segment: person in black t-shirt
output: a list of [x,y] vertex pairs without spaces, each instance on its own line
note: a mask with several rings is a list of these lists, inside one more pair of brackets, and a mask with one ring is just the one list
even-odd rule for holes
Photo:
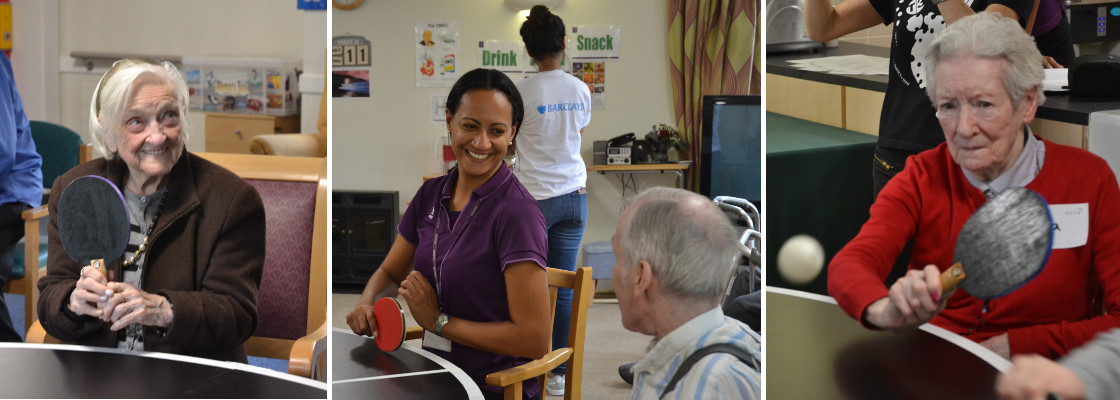
[[1033,0],[845,0],[834,7],[828,0],[805,0],[806,31],[812,40],[824,42],[880,24],[893,25],[893,37],[891,49],[889,79],[880,119],[879,136],[872,167],[876,196],[889,180],[903,168],[907,157],[934,147],[945,139],[934,113],[934,109],[924,91],[926,84],[924,63],[927,50],[932,39],[948,25],[965,16],[984,11],[994,12],[1019,21],[1020,26],[1025,26],[1033,7]]

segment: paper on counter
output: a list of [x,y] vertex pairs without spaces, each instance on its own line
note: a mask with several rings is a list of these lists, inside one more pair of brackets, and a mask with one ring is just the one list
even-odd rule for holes
[[789,61],[796,68],[811,71],[839,74],[856,75],[886,75],[889,69],[889,59],[885,57],[878,57],[863,55],[849,55],[845,56],[836,56],[796,60]]
[[1054,68],[1052,69],[1044,69],[1045,76],[1042,85],[1043,92],[1061,92],[1068,91],[1068,68]]

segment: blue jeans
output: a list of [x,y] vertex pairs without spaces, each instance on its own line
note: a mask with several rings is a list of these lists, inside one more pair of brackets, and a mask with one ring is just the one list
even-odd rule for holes
[[[548,252],[546,260],[548,267],[573,271],[576,265],[580,245],[587,219],[587,194],[578,190],[538,202],[545,218],[548,241]],[[572,289],[559,288],[557,296],[557,302],[552,337],[552,350],[567,347],[572,299]],[[553,369],[554,374],[564,374],[566,370],[566,362]]]

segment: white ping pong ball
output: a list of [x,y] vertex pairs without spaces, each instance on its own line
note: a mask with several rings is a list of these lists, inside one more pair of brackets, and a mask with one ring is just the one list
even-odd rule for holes
[[825,256],[823,248],[819,242],[810,235],[798,234],[788,239],[779,249],[777,263],[779,273],[788,282],[798,285],[805,285],[812,281],[819,275],[824,263]]

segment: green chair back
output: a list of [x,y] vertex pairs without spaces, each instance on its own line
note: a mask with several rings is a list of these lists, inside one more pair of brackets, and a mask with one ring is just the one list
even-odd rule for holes
[[69,128],[51,123],[39,121],[30,121],[31,131],[37,151],[42,157],[43,188],[50,188],[57,177],[77,166],[79,162],[81,147],[83,143],[80,135]]
[[[42,175],[44,188],[50,188],[57,177],[75,167],[79,164],[81,148],[83,143],[81,136],[69,128],[51,123],[40,121],[30,121],[31,132],[36,148],[42,159]],[[12,278],[22,278],[25,274],[24,246],[25,242],[21,239],[17,246],[13,268],[11,274]],[[47,241],[45,235],[40,236],[39,265],[46,265],[47,253]]]

